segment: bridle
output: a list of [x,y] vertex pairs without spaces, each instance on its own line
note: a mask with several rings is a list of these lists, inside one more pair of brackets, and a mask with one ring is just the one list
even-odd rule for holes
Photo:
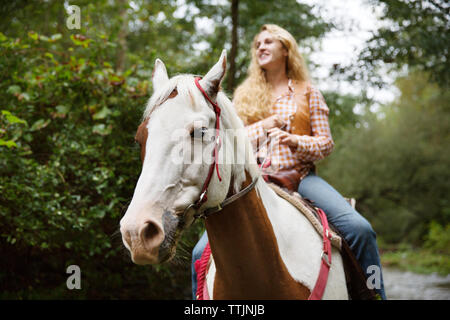
[[[199,77],[195,77],[195,83],[197,87],[201,92],[205,98],[213,107],[215,114],[215,132],[213,156],[214,161],[211,163],[206,180],[203,184],[199,197],[196,202],[193,203],[184,209],[183,216],[192,208],[198,210],[207,200],[207,193],[210,182],[211,182],[214,171],[215,168],[216,170],[219,181],[222,181],[219,171],[218,160],[218,153],[221,146],[221,141],[219,133],[220,127],[220,120],[221,110],[217,103],[212,100],[201,86],[199,82],[202,79]],[[195,219],[200,218],[206,218],[210,215],[221,210],[227,205],[235,201],[252,190],[259,178],[256,178],[246,187],[239,192],[227,198],[221,203],[214,207],[208,208],[200,212],[195,212],[194,217]]]

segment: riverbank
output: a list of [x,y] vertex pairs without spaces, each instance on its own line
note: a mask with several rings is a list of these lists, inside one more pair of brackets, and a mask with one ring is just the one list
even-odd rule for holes
[[420,248],[416,248],[406,245],[401,245],[397,246],[380,246],[380,253],[382,265],[388,267],[420,274],[430,274],[435,273],[441,276],[446,276],[450,274],[450,256],[445,254],[434,252],[428,249]]
[[383,274],[384,286],[387,297],[390,300],[450,300],[450,273],[446,276],[441,276],[436,273],[428,274],[420,274],[389,267],[383,265]]
[[420,248],[405,244],[395,245],[385,245],[380,240],[380,255],[383,268],[383,276],[386,294],[389,300],[450,300],[450,255],[438,251],[425,248]]

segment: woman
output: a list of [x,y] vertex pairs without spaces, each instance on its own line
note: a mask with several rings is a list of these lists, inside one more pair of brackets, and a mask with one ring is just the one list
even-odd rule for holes
[[[320,92],[310,85],[306,66],[293,36],[281,27],[269,24],[262,27],[260,33],[255,36],[251,51],[252,56],[247,78],[235,91],[233,102],[238,113],[244,123],[257,154],[257,158],[265,159],[264,164],[271,164],[266,170],[296,169],[301,176],[298,191],[303,197],[311,200],[326,213],[328,219],[342,234],[368,277],[372,275],[374,266],[379,266],[380,286],[375,289],[382,299],[386,299],[381,272],[381,265],[376,240],[376,235],[368,221],[363,217],[331,186],[315,173],[314,162],[323,159],[331,153],[334,143],[332,139],[328,121],[329,110]],[[193,261],[199,259],[207,242],[206,232],[193,250]],[[294,115],[301,118],[300,124],[303,134],[292,134]],[[193,267],[193,295],[195,299],[196,275]],[[270,145],[263,143],[268,136]]]

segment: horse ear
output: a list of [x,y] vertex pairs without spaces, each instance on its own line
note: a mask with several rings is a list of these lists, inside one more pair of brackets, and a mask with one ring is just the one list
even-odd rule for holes
[[167,83],[169,80],[166,68],[164,64],[160,59],[156,59],[155,64],[155,66],[152,75],[152,79],[154,91],[156,91]]
[[213,95],[217,94],[221,82],[225,74],[226,70],[226,50],[223,50],[220,57],[218,62],[213,66],[203,78],[200,82],[200,84],[209,95]]

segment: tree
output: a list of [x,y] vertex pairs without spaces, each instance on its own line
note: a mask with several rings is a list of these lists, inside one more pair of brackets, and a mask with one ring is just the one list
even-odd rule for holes
[[450,83],[450,59],[449,55],[450,41],[450,8],[447,1],[431,0],[410,1],[402,0],[370,0],[371,4],[378,7],[382,6],[383,14],[380,18],[383,23],[367,42],[367,46],[360,54],[356,68],[349,66],[340,67],[335,70],[336,75],[345,75],[351,80],[370,83],[380,86],[385,84],[379,73],[380,69],[390,66],[391,70],[401,70],[406,66],[410,68],[427,72],[431,75],[430,80],[435,82],[444,87],[448,87]]
[[[0,93],[3,103],[0,109],[0,253],[3,258],[0,263],[1,298],[74,298],[65,287],[64,271],[69,264],[81,265],[84,276],[84,289],[76,298],[144,298],[171,297],[181,299],[189,296],[189,269],[183,265],[163,266],[157,269],[135,268],[123,253],[122,243],[117,235],[118,223],[131,196],[140,168],[139,152],[133,148],[133,139],[143,108],[151,93],[150,79],[156,52],[166,52],[166,66],[174,67],[173,61],[183,64],[178,54],[182,56],[189,39],[179,43],[173,43],[184,36],[182,32],[172,36],[166,30],[181,29],[189,34],[189,27],[182,18],[171,18],[176,7],[159,2],[152,6],[127,9],[125,17],[135,24],[140,14],[156,25],[150,33],[144,28],[131,28],[122,39],[126,40],[127,49],[122,70],[117,63],[119,35],[122,25],[117,4],[110,1],[78,1],[81,11],[81,30],[70,30],[64,25],[67,15],[63,1],[16,2],[0,8],[8,13],[1,22],[0,42]],[[194,230],[183,239],[192,246],[196,235]],[[157,16],[168,15],[166,23],[155,22]],[[161,284],[162,279],[175,282],[172,288]]]
[[[321,17],[312,13],[312,7],[294,0],[277,1],[263,0],[258,1],[242,0],[231,0],[223,4],[213,4],[208,0],[191,0],[187,2],[199,9],[193,18],[209,18],[213,21],[212,32],[198,34],[196,39],[206,40],[210,45],[198,56],[198,67],[202,69],[211,64],[224,47],[230,51],[229,59],[230,69],[226,77],[225,88],[228,92],[232,92],[237,84],[241,82],[245,76],[250,59],[250,46],[254,37],[258,32],[262,25],[269,23],[277,24],[287,29],[296,39],[300,46],[307,44],[302,41],[311,38],[318,39],[333,27],[333,23],[324,21]],[[237,39],[233,38],[237,33]]]
[[397,243],[403,241],[409,241],[420,245],[431,221],[435,221],[444,226],[450,221],[450,204],[447,199],[449,188],[448,181],[450,177],[448,169],[450,156],[448,147],[450,139],[449,91],[441,89],[438,85],[429,82],[429,75],[422,72],[416,72],[397,80],[397,85],[402,95],[392,104],[384,108],[384,118],[378,119],[375,115],[367,114],[362,125],[358,128],[346,128],[333,153],[327,160],[326,165],[319,168],[321,174],[342,193],[357,199],[357,210],[372,222],[375,230],[385,241]]

